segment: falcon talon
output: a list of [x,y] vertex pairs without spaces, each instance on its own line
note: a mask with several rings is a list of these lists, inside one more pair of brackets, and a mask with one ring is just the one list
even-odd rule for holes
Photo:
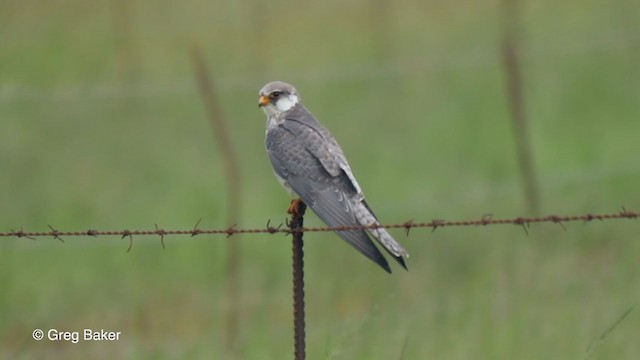
[[288,214],[292,215],[299,216],[303,214],[305,209],[306,209],[306,206],[302,200],[298,198],[291,201],[290,205],[287,211]]
[[367,227],[379,223],[377,218],[365,200],[363,193],[341,148],[331,133],[303,106],[300,95],[294,86],[280,81],[267,83],[259,92],[258,106],[265,112],[267,118],[266,149],[277,178],[286,190],[293,196],[297,195],[301,200],[299,205],[294,205],[295,199],[287,211],[294,216],[303,214],[305,207],[309,206],[329,228],[350,228],[336,232],[340,237],[390,274],[391,270],[386,259],[373,242],[371,236],[402,266],[406,268],[403,258],[408,254],[385,228],[379,226]]

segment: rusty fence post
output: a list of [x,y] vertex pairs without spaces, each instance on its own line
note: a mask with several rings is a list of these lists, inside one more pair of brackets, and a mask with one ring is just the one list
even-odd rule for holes
[[293,276],[293,306],[294,328],[294,359],[298,360],[302,360],[306,358],[305,329],[304,277],[303,244],[303,233],[301,230],[303,226],[303,218],[306,206],[303,202],[298,200],[293,203],[290,209],[291,218],[289,223],[289,227],[292,235],[292,254]]

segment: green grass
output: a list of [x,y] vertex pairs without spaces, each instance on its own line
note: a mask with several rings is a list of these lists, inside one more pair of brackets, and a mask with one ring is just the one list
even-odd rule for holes
[[[284,221],[289,198],[275,180],[263,148],[264,116],[256,107],[256,92],[267,80],[280,79],[296,83],[307,106],[339,139],[371,204],[383,222],[478,218],[487,213],[506,218],[525,214],[499,54],[500,14],[498,3],[402,1],[378,10],[365,1],[304,4],[282,0],[265,4],[191,1],[85,3],[72,0],[62,3],[3,2],[0,11],[0,229],[48,230],[47,223],[61,230],[114,229],[190,228],[202,217],[201,228],[227,227],[223,166],[194,81],[188,51],[196,43],[204,48],[238,153],[243,179],[243,227],[264,227],[267,220]],[[587,354],[587,348],[640,299],[640,247],[637,220],[584,223],[532,225],[528,236],[516,226],[412,230],[410,236],[394,232],[410,253],[408,274],[397,269],[390,277],[331,234],[305,234],[308,358],[363,359],[631,359],[640,358],[640,316],[636,308]],[[222,236],[170,237],[163,251],[156,237],[136,237],[130,254],[127,239],[111,238],[19,239],[3,238],[0,243],[0,358],[111,359],[231,358],[225,343],[229,298],[224,276],[226,243]],[[544,2],[527,3],[523,10],[523,65],[528,109],[544,214],[573,214],[640,209],[638,143],[640,132],[640,7],[634,1]],[[283,236],[240,236],[239,358],[280,359],[292,356],[290,239]],[[37,328],[66,330],[105,329],[123,332],[119,342],[73,344],[31,340],[31,332]],[[307,225],[321,225],[314,215],[308,215]]]

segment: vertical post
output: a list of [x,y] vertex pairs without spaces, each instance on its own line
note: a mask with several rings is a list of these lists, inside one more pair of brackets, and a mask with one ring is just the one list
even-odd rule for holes
[[533,162],[531,143],[523,89],[523,82],[518,49],[517,35],[519,16],[519,0],[503,0],[503,28],[502,51],[503,62],[506,78],[506,87],[510,111],[513,125],[517,156],[522,176],[526,201],[529,213],[535,215],[539,214],[539,200],[537,180]]
[[289,224],[292,236],[292,244],[293,284],[293,305],[294,327],[294,360],[303,360],[306,356],[305,331],[305,314],[304,291],[304,273],[303,250],[303,233],[301,230],[303,227],[303,217],[307,206],[300,200],[294,200],[289,210],[291,217]]
[[[202,50],[197,46],[193,46],[191,54],[196,78],[202,98],[209,115],[216,139],[216,143],[224,165],[226,184],[228,222],[231,226],[239,222],[241,211],[241,193],[240,189],[241,183],[241,178],[238,160],[223,113],[222,108],[217,100],[213,79],[207,67]],[[241,260],[241,250],[237,236],[227,242],[226,261],[226,283],[228,298],[226,316],[227,339],[226,344],[233,357],[237,358],[238,343],[239,301],[240,275],[239,264]]]
[[245,22],[241,28],[245,30],[241,33],[243,37],[240,48],[249,51],[245,56],[251,60],[247,65],[254,69],[259,69],[261,73],[265,73],[269,66],[269,50],[272,49],[268,46],[269,42],[264,40],[264,34],[270,30],[269,17],[269,12],[272,7],[269,2],[248,0],[239,3],[244,9],[241,18]]
[[131,2],[127,0],[111,0],[112,22],[113,32],[111,33],[115,34],[115,38],[117,49],[117,63],[122,66],[123,75],[127,81],[134,82],[139,79],[140,72],[138,68],[139,62],[136,55],[136,49],[133,37],[133,14]]
[[385,0],[369,0],[368,6],[367,6],[370,13],[371,39],[374,52],[375,60],[382,64],[387,65],[390,58],[389,54],[393,53],[393,37],[391,23],[393,20],[393,10],[394,2]]

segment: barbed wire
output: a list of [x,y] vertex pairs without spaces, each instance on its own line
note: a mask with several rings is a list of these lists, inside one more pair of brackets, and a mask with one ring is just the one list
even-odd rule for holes
[[82,231],[60,231],[49,225],[50,231],[28,231],[12,229],[8,232],[0,232],[0,237],[14,237],[35,240],[39,237],[49,237],[64,242],[63,237],[71,237],[88,236],[92,237],[105,236],[121,236],[121,238],[130,237],[130,243],[128,252],[131,248],[133,236],[160,236],[161,242],[164,249],[164,237],[168,235],[189,235],[193,237],[199,235],[208,234],[212,235],[223,234],[228,237],[239,234],[274,234],[281,233],[290,234],[294,232],[318,232],[364,230],[371,230],[380,228],[393,229],[404,228],[408,236],[410,230],[414,228],[430,228],[434,231],[439,228],[458,226],[481,226],[510,224],[521,226],[528,235],[529,225],[535,223],[556,223],[566,230],[563,223],[581,221],[586,223],[595,220],[603,221],[617,219],[636,219],[640,218],[640,213],[628,210],[623,207],[621,211],[616,213],[596,214],[589,213],[580,215],[550,215],[539,217],[523,217],[496,219],[492,214],[485,214],[480,219],[472,220],[452,220],[436,219],[425,222],[416,222],[409,220],[402,223],[388,224],[376,224],[365,226],[311,227],[306,227],[294,229],[283,228],[283,223],[273,227],[270,219],[264,228],[237,228],[235,224],[225,229],[199,229],[200,219],[191,230],[168,230],[160,228],[156,223],[154,230],[120,230],[104,231],[91,229]]

